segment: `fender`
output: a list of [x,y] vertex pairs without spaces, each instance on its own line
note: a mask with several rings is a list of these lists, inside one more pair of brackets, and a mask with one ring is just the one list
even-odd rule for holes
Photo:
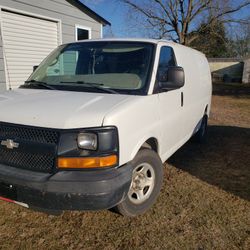
[[131,160],[134,159],[134,158],[145,142],[152,138],[156,140],[157,142],[157,152],[159,155],[160,156],[159,152],[161,152],[161,148],[160,146],[159,139],[156,135],[152,136],[153,135],[149,135],[145,136],[140,140],[139,141],[136,145],[132,151],[131,155],[130,156]]

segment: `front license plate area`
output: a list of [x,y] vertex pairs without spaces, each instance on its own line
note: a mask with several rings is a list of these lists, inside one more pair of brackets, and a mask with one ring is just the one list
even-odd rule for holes
[[0,182],[0,196],[10,199],[15,200],[17,199],[17,192],[15,187],[9,184],[4,183]]

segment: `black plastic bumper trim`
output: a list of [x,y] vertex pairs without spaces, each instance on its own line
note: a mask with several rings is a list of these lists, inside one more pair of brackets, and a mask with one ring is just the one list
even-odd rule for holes
[[[45,173],[39,173],[26,170],[22,170],[7,166],[0,165],[0,183],[12,186],[13,190],[15,190],[16,200],[20,202],[26,203],[31,207],[49,210],[94,210],[111,208],[123,200],[128,191],[130,185],[132,173],[132,167],[129,163],[121,167],[106,170],[86,171],[60,171],[54,175]],[[0,197],[1,195],[1,188],[0,190]]]

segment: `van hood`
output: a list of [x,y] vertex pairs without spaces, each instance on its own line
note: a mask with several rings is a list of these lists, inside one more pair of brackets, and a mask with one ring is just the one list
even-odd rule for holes
[[75,128],[85,128],[102,126],[105,115],[107,113],[116,106],[124,102],[133,96],[115,94],[79,92],[29,89],[17,89],[17,90],[0,93],[0,122],[4,122],[18,124],[42,127],[66,129]]

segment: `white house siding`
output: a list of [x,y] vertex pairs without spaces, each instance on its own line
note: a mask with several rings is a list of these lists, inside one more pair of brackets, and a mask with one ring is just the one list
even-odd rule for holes
[[38,64],[53,50],[59,45],[58,36],[58,23],[50,21],[17,14],[10,12],[2,11],[2,27],[5,61],[5,66],[7,67],[8,75],[6,76],[7,82],[10,88],[18,88],[30,75],[33,70],[33,66]]
[[[58,36],[59,43],[65,43],[74,42],[76,37],[75,32],[75,26],[77,25],[87,27],[91,29],[91,38],[100,38],[102,33],[102,27],[101,23],[95,20],[91,17],[80,10],[65,0],[4,0],[0,0],[0,8],[9,10],[14,11],[18,13],[24,13],[29,14],[33,16],[39,16],[60,20],[59,25],[59,38]],[[3,57],[2,40],[0,36],[0,91],[4,89],[6,84],[5,85],[6,78],[5,80],[4,62]]]
[[0,91],[2,91],[6,89],[5,80],[5,70],[4,66],[3,51],[2,43],[1,30],[1,24],[0,27]]

